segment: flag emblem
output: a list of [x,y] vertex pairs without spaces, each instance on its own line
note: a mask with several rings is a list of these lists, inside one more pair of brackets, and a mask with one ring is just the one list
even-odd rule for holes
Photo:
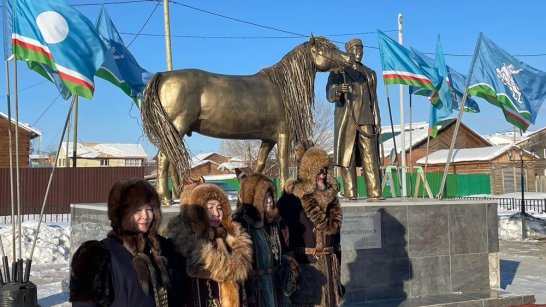
[[105,47],[92,23],[79,12],[61,0],[36,1],[26,0],[19,0],[15,2],[16,7],[12,35],[13,52],[18,59],[45,64],[58,74],[62,82],[72,94],[88,98],[92,97],[94,90],[94,83],[93,78],[94,74],[104,61]]

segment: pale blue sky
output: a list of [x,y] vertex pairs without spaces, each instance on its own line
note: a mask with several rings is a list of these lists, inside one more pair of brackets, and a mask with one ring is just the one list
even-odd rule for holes
[[[428,1],[392,0],[388,1],[192,1],[178,0],[170,3],[173,64],[175,69],[196,68],[224,74],[252,74],[279,61],[282,56],[307,39],[288,34],[239,22],[189,8],[186,5],[218,14],[270,27],[303,34],[323,35],[341,43],[353,37],[360,37],[366,45],[363,62],[382,75],[375,31],[379,29],[396,39],[397,13],[403,13],[404,44],[426,52],[434,52],[436,37],[440,34],[446,58],[446,63],[462,73],[467,74],[478,33],[482,32],[513,55],[536,55],[517,57],[532,66],[546,72],[546,27],[543,15],[546,11],[546,2],[537,0],[507,1]],[[130,99],[119,89],[107,82],[96,78],[96,91],[93,100],[80,99],[78,140],[85,141],[128,143],[142,143],[149,155],[155,155],[155,148],[146,140],[141,128],[139,112]],[[54,101],[58,94],[54,85],[44,81],[42,77],[26,68],[25,64],[19,62],[19,119],[32,125],[43,133],[41,151],[50,151],[56,149],[68,107],[60,98]],[[163,7],[161,2],[139,36],[130,46],[130,50],[143,67],[153,72],[166,70],[163,30]],[[104,2],[114,23],[128,45],[147,20],[157,3],[152,1],[118,4],[107,4],[122,0],[109,0]],[[478,114],[464,114],[463,122],[482,134],[513,129],[505,120],[500,110],[478,99],[482,112]],[[196,135],[186,139],[193,153],[218,150],[219,140]],[[67,0],[94,22],[99,12],[101,2],[94,0]],[[413,97],[413,121],[427,121],[429,105],[425,98]],[[327,73],[319,73],[315,84],[317,103],[324,103]],[[398,86],[389,86],[394,122],[399,123],[399,109]],[[378,91],[383,124],[389,124],[384,86],[380,79]],[[1,85],[0,112],[6,113],[5,86],[5,73],[0,75]],[[532,131],[546,125],[546,117],[539,113],[536,124],[529,127]],[[195,38],[202,37],[235,37],[231,38]],[[363,33],[356,35],[338,35],[347,33]],[[409,101],[406,94],[406,112]]]

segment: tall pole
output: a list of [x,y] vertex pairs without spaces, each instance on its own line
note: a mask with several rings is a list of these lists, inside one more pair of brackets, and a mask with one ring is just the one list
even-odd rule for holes
[[172,63],[171,42],[170,29],[169,8],[169,1],[167,0],[163,0],[164,16],[165,39],[166,59],[167,65],[167,69],[168,71],[172,71]]
[[523,151],[520,147],[519,151],[521,166],[520,174],[521,178],[520,177],[521,185],[521,209],[522,229],[522,237],[523,239],[527,238],[526,223],[526,212],[525,205],[524,190],[525,186],[524,181],[524,166],[523,155]]
[[[406,197],[407,193],[406,192],[406,167],[405,169],[406,164],[405,145],[405,119],[403,91],[403,85],[400,85],[399,88],[400,110],[401,142],[400,148],[401,156],[402,180],[402,197]],[[403,44],[402,19],[402,15],[400,12],[398,15],[398,41],[401,46]]]
[[21,217],[21,206],[20,201],[21,197],[20,188],[20,173],[19,150],[19,135],[18,130],[19,124],[18,97],[17,88],[18,90],[17,73],[17,62],[15,59],[13,62],[14,76],[14,95],[15,115],[15,119],[16,123],[15,128],[15,135],[16,173],[16,197],[17,211],[18,235],[18,254],[21,260],[22,258],[22,249],[21,244],[22,240]]
[[16,242],[15,235],[16,231],[15,229],[16,225],[15,220],[15,205],[14,184],[13,171],[14,167],[13,163],[12,132],[11,101],[9,77],[9,60],[5,60],[6,88],[6,96],[8,119],[8,131],[9,165],[10,191],[11,213],[12,235],[12,259],[16,259],[16,248],[15,246]]
[[[73,95],[74,112],[73,117],[73,131],[74,129],[73,136],[73,144],[72,163],[72,167],[77,167],[77,134],[78,128],[77,130],[78,124],[78,97],[77,95]],[[68,149],[67,147],[67,151],[68,153]]]

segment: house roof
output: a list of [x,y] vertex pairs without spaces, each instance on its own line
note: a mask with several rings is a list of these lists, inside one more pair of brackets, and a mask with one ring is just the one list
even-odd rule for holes
[[[454,149],[451,161],[451,163],[456,162],[483,161],[488,161],[493,159],[506,152],[514,146],[511,145],[497,145],[499,146],[494,146],[474,148],[458,149]],[[442,164],[446,163],[449,150],[443,149],[433,153],[428,156],[428,164]],[[426,157],[423,157],[416,161],[416,162],[423,165],[426,161]]]
[[196,155],[192,157],[191,162],[191,168],[193,168],[207,163],[211,163],[215,165],[219,165],[218,163],[212,160],[206,159],[213,155],[219,153],[213,152],[207,152],[205,153],[201,153]]
[[[90,159],[97,158],[147,158],[148,156],[141,144],[109,144],[105,143],[83,142],[77,142],[77,157]],[[72,157],[72,142],[68,142],[68,153],[69,157]],[[65,141],[62,145],[62,150],[65,150],[67,144]]]
[[[428,122],[411,123],[411,131],[410,128],[410,124],[405,124],[404,134],[405,138],[405,151],[408,151],[410,147],[413,148],[426,141],[428,136],[428,130],[429,126]],[[397,153],[401,152],[400,144],[401,145],[401,125],[394,125],[394,139],[392,136],[391,126],[382,126],[382,131],[381,138],[384,139],[383,144],[385,155],[388,155],[394,146],[393,138],[397,146]],[[447,128],[456,122],[452,117],[438,122],[437,127],[439,133]],[[481,135],[461,122],[464,127],[476,136],[483,139]],[[484,139],[486,142],[490,143],[488,140]],[[411,137],[411,143],[410,140],[410,135]]]
[[[38,130],[36,129],[31,127],[29,124],[23,123],[19,121],[19,127],[30,133],[31,137],[31,139],[34,138],[41,136],[43,134]],[[4,118],[7,122],[8,117],[7,115],[1,112],[0,113],[0,117]],[[15,126],[16,121],[12,116],[11,121]]]
[[528,139],[532,135],[536,133],[545,129],[543,128],[536,131],[528,131],[522,134],[517,131],[498,132],[490,135],[486,135],[483,137],[494,145],[499,145],[518,144]]

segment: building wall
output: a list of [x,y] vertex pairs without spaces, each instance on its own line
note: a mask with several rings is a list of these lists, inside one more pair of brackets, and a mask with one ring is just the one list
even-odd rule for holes
[[[9,159],[9,145],[8,126],[8,122],[5,118],[0,118],[0,168],[10,168]],[[25,168],[29,166],[30,138],[30,133],[22,128],[18,128],[19,158],[19,168]],[[15,167],[16,162],[15,145],[15,129],[14,125],[11,125],[12,139],[12,162]]]

